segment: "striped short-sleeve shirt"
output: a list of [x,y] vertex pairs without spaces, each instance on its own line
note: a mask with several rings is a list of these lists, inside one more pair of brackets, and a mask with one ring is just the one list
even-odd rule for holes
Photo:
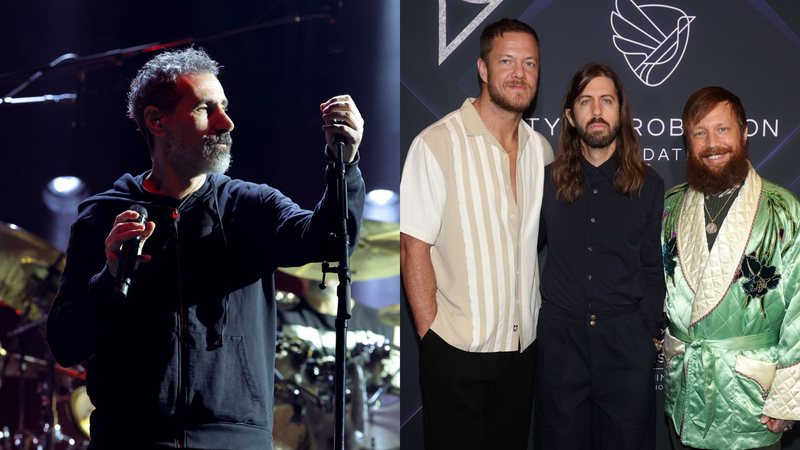
[[544,166],[553,160],[552,148],[546,140],[523,121],[519,125],[516,177],[516,201],[510,183],[510,159],[501,145],[486,127],[472,104],[475,99],[467,99],[459,110],[452,112],[421,132],[414,140],[407,155],[401,181],[401,232],[432,245],[431,257],[436,279],[437,314],[430,328],[452,346],[470,352],[495,352],[524,350],[535,340],[537,315],[540,304],[537,247],[540,208],[542,200]]

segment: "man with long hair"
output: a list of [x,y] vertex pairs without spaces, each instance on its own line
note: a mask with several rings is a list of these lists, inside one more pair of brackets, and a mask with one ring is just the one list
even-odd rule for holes
[[538,296],[538,269],[536,253],[544,167],[552,158],[552,149],[545,139],[522,120],[522,114],[531,105],[537,90],[540,62],[538,37],[531,26],[513,19],[503,19],[486,27],[481,36],[481,54],[476,63],[482,86],[478,99],[467,98],[459,110],[452,112],[420,133],[410,147],[401,181],[401,269],[407,296],[420,339],[420,376],[426,449],[521,449],[527,446],[532,405],[533,347]]
[[548,247],[541,285],[542,304],[538,328],[536,425],[537,441],[543,449],[654,449],[655,405],[653,371],[663,318],[664,281],[659,240],[663,203],[664,183],[654,170],[644,164],[627,97],[614,70],[601,64],[588,64],[572,77],[563,105],[558,152],[555,161],[546,168],[539,243]]
[[666,193],[663,234],[663,255],[668,293],[666,309],[669,326],[665,334],[665,406],[673,449],[779,449],[781,436],[800,418],[800,291],[796,288],[800,279],[800,204],[791,192],[760,177],[748,161],[747,121],[741,99],[722,87],[705,87],[693,93],[683,111],[683,130],[687,151],[687,182],[672,188]]

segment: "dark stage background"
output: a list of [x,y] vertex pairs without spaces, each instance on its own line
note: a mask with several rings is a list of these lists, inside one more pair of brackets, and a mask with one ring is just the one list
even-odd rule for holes
[[[368,190],[380,188],[396,190],[399,184],[398,39],[398,1],[344,0],[339,14],[336,2],[323,0],[242,2],[231,8],[212,1],[65,2],[50,0],[6,4],[0,22],[4,35],[0,74],[41,67],[65,52],[85,56],[155,42],[165,43],[192,37],[224,66],[220,77],[230,102],[230,114],[235,123],[231,176],[274,185],[306,208],[314,205],[322,190],[324,163],[322,157],[324,142],[318,105],[335,94],[351,93],[366,121],[361,164]],[[131,77],[151,55],[142,55],[91,67],[61,67],[46,73],[16,97],[73,92],[79,92],[77,104],[0,105],[5,141],[0,176],[0,221],[15,223],[46,239],[51,234],[40,192],[48,180],[59,175],[75,175],[85,179],[92,193],[108,188],[123,172],[139,173],[150,167],[148,152],[132,121],[126,118],[125,98]],[[328,11],[338,17],[335,24],[324,18],[235,34],[204,43],[200,38],[222,34],[258,24]],[[27,77],[21,75],[0,77],[0,95],[4,95]]]
[[[141,0],[136,2],[39,0],[3,3],[0,24],[2,39],[0,46],[0,99],[34,72],[67,52],[83,57],[146,44],[191,39],[224,66],[219,76],[231,105],[229,113],[235,123],[231,176],[274,186],[306,208],[313,208],[324,190],[324,138],[319,104],[336,94],[351,94],[366,122],[360,164],[368,191],[381,188],[398,192],[400,155],[399,84],[399,0],[271,0],[242,2]],[[126,95],[132,76],[153,54],[143,54],[86,65],[68,61],[47,72],[14,97],[77,93],[77,103],[0,104],[0,122],[4,135],[0,168],[0,224],[14,224],[64,251],[73,209],[64,215],[53,214],[45,205],[42,194],[47,182],[58,175],[75,175],[85,180],[90,194],[106,190],[123,172],[140,173],[150,168],[148,149],[126,114]],[[376,308],[399,303],[399,275],[383,279],[353,282],[353,298]],[[0,411],[8,412],[17,406],[0,395]],[[279,273],[278,287],[298,288]],[[396,214],[368,218],[398,222]],[[0,323],[0,335],[9,331],[8,324]]]
[[[722,85],[742,97],[749,119],[751,161],[762,175],[800,194],[797,148],[800,144],[800,96],[796,88],[800,64],[800,3],[787,1],[663,0],[652,2],[624,0],[581,1],[575,0],[542,0],[434,1],[408,0],[401,5],[401,148],[404,156],[413,138],[423,129],[461,104],[465,97],[475,97],[479,92],[475,64],[478,55],[480,31],[488,24],[503,17],[514,17],[533,25],[541,40],[541,74],[535,108],[526,117],[556,148],[561,104],[568,80],[583,64],[592,61],[605,62],[616,69],[630,98],[645,158],[662,176],[668,187],[685,180],[685,158],[680,126],[682,107],[690,94],[704,85]],[[406,302],[402,301],[403,395],[401,418],[403,448],[422,449],[422,418],[418,387],[417,340]],[[631,54],[640,42],[654,47],[677,29],[674,52],[665,52],[661,64],[646,72],[634,73],[644,57]],[[784,448],[798,449],[800,444],[795,432],[784,437]],[[659,367],[654,368],[657,400],[661,403],[662,374]],[[658,448],[668,448],[665,426],[659,420]],[[656,37],[659,42],[649,40],[639,30]],[[611,19],[614,12],[626,20]]]

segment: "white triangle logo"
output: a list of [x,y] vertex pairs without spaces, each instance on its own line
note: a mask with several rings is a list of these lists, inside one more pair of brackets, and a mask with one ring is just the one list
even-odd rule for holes
[[483,22],[490,13],[496,9],[503,0],[460,0],[463,2],[475,4],[484,4],[486,5],[476,17],[449,43],[447,43],[447,16],[446,12],[447,6],[447,0],[439,0],[439,27],[438,64],[441,65],[444,61],[475,29],[479,25]]

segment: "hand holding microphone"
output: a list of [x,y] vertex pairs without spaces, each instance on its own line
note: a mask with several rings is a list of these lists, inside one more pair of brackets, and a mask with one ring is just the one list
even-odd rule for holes
[[347,94],[333,97],[320,105],[320,109],[322,113],[323,125],[322,129],[325,133],[326,141],[329,149],[336,155],[336,142],[344,142],[344,161],[348,163],[354,160],[363,136],[364,121],[353,99]]
[[116,279],[116,291],[123,298],[127,296],[127,292],[132,282],[134,272],[137,262],[145,262],[150,260],[150,255],[138,255],[145,241],[154,232],[155,224],[151,221],[147,222],[147,212],[145,208],[139,205],[133,205],[127,210],[117,216],[112,229],[106,240],[106,248],[107,264],[109,269]]

